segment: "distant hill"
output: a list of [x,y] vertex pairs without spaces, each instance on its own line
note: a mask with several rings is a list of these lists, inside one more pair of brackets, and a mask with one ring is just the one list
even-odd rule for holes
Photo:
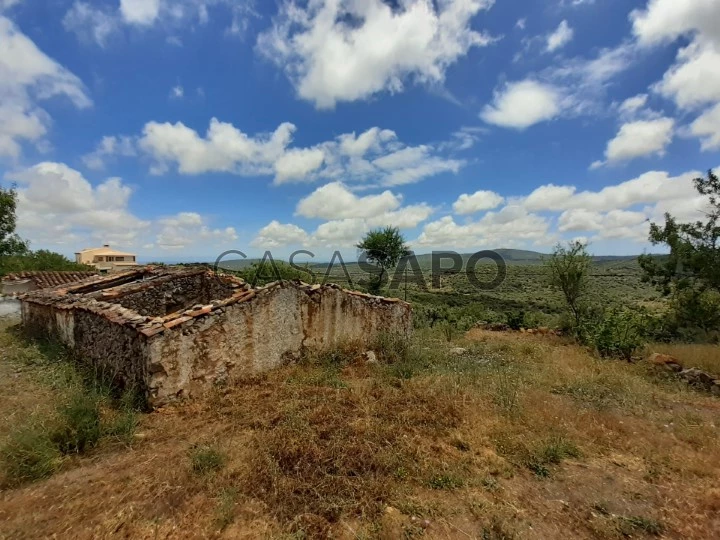
[[253,259],[233,259],[229,260],[223,259],[219,264],[219,268],[229,270],[241,270],[249,267],[256,263],[259,263],[262,259],[257,258]]
[[[550,254],[527,250],[502,248],[492,250],[499,254],[508,264],[522,264],[535,265],[540,264],[545,260],[550,257]],[[638,255],[620,256],[602,255],[592,257],[593,263],[628,262],[636,262]],[[417,255],[418,262],[421,268],[430,268],[432,263],[432,254]],[[472,253],[461,254],[464,263],[474,254]],[[449,261],[444,261],[443,266],[450,265]],[[487,259],[480,262],[489,262]]]
[[506,261],[541,261],[549,255],[533,251],[514,249],[505,249],[504,248],[493,250],[501,255]]
[[[535,265],[540,264],[549,257],[549,254],[528,250],[501,248],[493,250],[500,255],[508,264],[529,265]],[[220,263],[220,267],[229,270],[241,270],[261,261],[259,258],[249,258],[247,259],[236,259],[224,260]],[[600,255],[591,257],[594,263],[602,263],[634,262],[638,259],[636,255],[624,256]],[[432,264],[432,253],[416,255],[419,265],[422,269],[430,269]],[[313,269],[325,269],[329,261],[323,262],[311,262],[307,265]],[[359,270],[355,261],[349,259],[344,262],[348,268],[355,272]],[[461,256],[464,264],[474,254],[464,252]],[[450,265],[450,261],[443,261],[443,268]],[[276,262],[288,262],[276,258]],[[298,265],[304,267],[306,263],[298,263]],[[480,263],[488,263],[488,260],[484,260]]]

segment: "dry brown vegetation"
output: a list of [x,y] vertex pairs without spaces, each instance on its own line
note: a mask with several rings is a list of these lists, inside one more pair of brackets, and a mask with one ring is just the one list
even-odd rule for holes
[[[587,352],[558,338],[473,330],[448,344],[445,335],[420,332],[409,343],[389,337],[375,347],[380,362],[369,364],[355,347],[348,346],[266,374],[233,381],[204,397],[142,415],[130,445],[107,437],[81,455],[62,456],[51,477],[16,487],[5,487],[0,497],[0,537],[149,538],[207,537],[230,538],[621,538],[626,537],[711,538],[720,536],[720,402],[644,365],[592,358]],[[0,340],[0,444],[5,444],[28,419],[53,415],[59,379],[40,351],[5,332]],[[702,348],[703,368],[719,365],[720,347]],[[660,351],[695,360],[699,350],[675,346]]]
[[720,354],[718,354],[718,346],[709,344],[657,344],[647,349],[656,352],[673,356],[678,359],[684,368],[699,368],[713,375],[720,379]]

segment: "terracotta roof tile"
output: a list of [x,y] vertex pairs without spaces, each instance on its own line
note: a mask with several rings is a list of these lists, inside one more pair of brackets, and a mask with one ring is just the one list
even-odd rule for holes
[[24,271],[21,272],[9,274],[2,279],[3,282],[23,280],[30,280],[34,282],[39,289],[78,282],[96,275],[96,272],[90,271]]

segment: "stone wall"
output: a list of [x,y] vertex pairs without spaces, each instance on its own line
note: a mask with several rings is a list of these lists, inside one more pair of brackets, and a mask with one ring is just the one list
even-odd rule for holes
[[161,317],[176,312],[186,310],[197,304],[207,304],[214,300],[218,300],[230,296],[233,291],[227,284],[204,271],[179,277],[170,276],[143,283],[134,290],[125,291],[117,300],[120,305],[144,315]]
[[148,363],[147,344],[142,335],[131,326],[114,322],[103,315],[102,311],[85,306],[49,305],[22,301],[22,319],[25,332],[31,336],[55,341],[67,346],[77,360],[93,370],[103,381],[111,381],[118,389],[133,388],[142,393],[147,391],[147,367]]
[[72,317],[73,325],[72,333],[74,344],[74,351],[79,360],[86,361],[104,381],[111,381],[119,389],[134,389],[142,393],[147,391],[148,344],[138,332],[130,326],[114,323],[103,317],[89,311],[76,310],[68,313],[68,317]]
[[[321,286],[287,282],[275,283],[259,289],[251,289],[241,280],[216,276],[206,270],[187,270],[176,272],[139,270],[135,275],[100,279],[73,287],[31,292],[22,297],[23,324],[28,332],[62,342],[96,370],[122,387],[132,386],[144,392],[151,406],[159,406],[178,398],[200,395],[215,383],[248,373],[271,369],[298,358],[307,349],[325,349],[348,341],[370,343],[380,332],[411,333],[411,306],[399,300],[382,298],[345,290],[335,285]],[[169,315],[168,292],[175,303],[189,309],[174,309]]]

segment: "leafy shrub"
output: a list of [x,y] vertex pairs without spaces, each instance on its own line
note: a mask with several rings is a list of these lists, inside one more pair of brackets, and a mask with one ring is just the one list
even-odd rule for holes
[[373,274],[367,279],[365,283],[365,287],[368,293],[374,295],[380,295],[384,284],[382,278],[378,275]]
[[437,324],[450,320],[449,312],[447,308],[433,305],[421,305],[413,306],[413,312],[414,324],[416,328],[422,328],[433,327]]
[[507,313],[506,316],[507,325],[513,330],[518,330],[524,326],[525,316],[525,312],[521,310],[522,311],[515,311]]
[[463,316],[456,321],[455,326],[458,331],[465,332],[476,326],[479,321],[480,320],[470,316]]
[[372,347],[380,356],[383,361],[390,364],[400,362],[408,359],[410,355],[410,343],[407,337],[400,334],[389,332],[382,332],[375,339]]
[[528,329],[533,328],[537,328],[542,326],[547,327],[557,327],[558,316],[551,316],[539,311],[526,311],[523,322],[523,326]]
[[596,316],[590,319],[586,319],[579,329],[580,340],[585,344],[594,348],[600,356],[620,358],[630,360],[637,350],[646,343],[650,322],[650,318],[645,310],[625,308],[611,308],[604,311],[600,317]]
[[720,295],[717,291],[709,290],[700,291],[688,288],[676,291],[670,303],[670,310],[663,319],[661,328],[665,332],[658,337],[664,340],[679,339],[683,341],[702,342],[717,342],[720,335]]

